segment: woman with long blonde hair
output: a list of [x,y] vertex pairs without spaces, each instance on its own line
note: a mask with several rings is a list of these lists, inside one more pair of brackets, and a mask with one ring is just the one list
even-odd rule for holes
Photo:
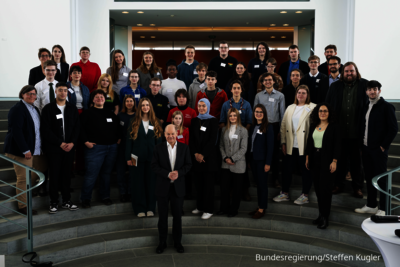
[[[106,100],[104,104],[104,108],[107,109],[111,110],[113,112],[117,115],[119,112],[119,107],[120,103],[119,98],[117,94],[113,89],[113,82],[112,78],[109,74],[105,73],[100,76],[100,77],[97,84],[97,89],[99,89],[103,90],[106,94]],[[91,93],[90,102],[92,104],[93,97]]]
[[[127,133],[126,146],[126,160],[129,167],[131,183],[132,205],[134,213],[139,217],[154,216],[155,208],[156,204],[155,191],[156,176],[151,167],[151,163],[154,147],[158,144],[162,142],[162,136],[163,132],[161,124],[155,115],[152,104],[148,98],[142,98],[139,102],[135,117],[132,121]],[[133,164],[131,154],[137,157],[136,164]]]

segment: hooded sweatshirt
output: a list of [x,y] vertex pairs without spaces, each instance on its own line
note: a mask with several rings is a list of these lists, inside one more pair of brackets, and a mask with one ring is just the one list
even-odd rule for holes
[[196,79],[193,79],[193,83],[190,86],[188,91],[189,97],[189,107],[191,107],[193,109],[197,110],[196,106],[197,104],[196,99],[198,92],[202,90],[207,88],[207,85],[204,80],[203,84],[199,82],[198,78],[194,78]]

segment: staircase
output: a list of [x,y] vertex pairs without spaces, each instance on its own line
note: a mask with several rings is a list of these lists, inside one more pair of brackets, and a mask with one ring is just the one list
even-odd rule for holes
[[[301,177],[294,176],[290,193],[292,201],[280,203],[270,201],[266,216],[259,220],[253,220],[246,214],[257,207],[256,187],[249,188],[253,200],[249,202],[241,201],[239,216],[231,218],[215,215],[208,220],[202,220],[199,215],[194,215],[190,212],[195,208],[195,200],[184,201],[183,236],[184,254],[178,254],[173,247],[171,235],[168,240],[169,246],[162,255],[155,254],[155,248],[158,244],[157,217],[139,218],[133,215],[131,203],[119,203],[119,195],[114,175],[111,194],[114,204],[107,207],[99,202],[97,191],[93,192],[94,201],[91,209],[81,209],[77,211],[62,210],[51,216],[47,212],[49,202],[48,197],[34,197],[33,202],[34,209],[38,210],[39,215],[33,216],[34,233],[34,250],[38,253],[40,262],[51,261],[62,267],[72,266],[77,267],[90,266],[94,267],[123,266],[263,266],[292,266],[293,261],[263,260],[257,261],[257,256],[262,259],[273,256],[326,255],[339,256],[340,261],[318,263],[318,259],[297,261],[297,266],[366,266],[367,262],[356,259],[356,255],[381,255],[375,244],[361,228],[361,222],[370,215],[354,213],[354,209],[366,205],[366,199],[357,199],[351,196],[351,187],[349,181],[346,186],[347,192],[333,196],[330,226],[325,230],[319,230],[310,222],[319,215],[314,190],[310,192],[310,203],[300,206],[292,203],[301,193]],[[29,266],[20,261],[26,247],[26,231],[4,220],[0,220],[0,255],[6,255],[6,267]],[[7,115],[9,108],[16,102],[0,102],[0,149],[3,154],[3,144],[7,128]],[[388,168],[400,166],[400,133],[389,150]],[[15,174],[12,166],[0,159],[0,177],[5,180],[15,182]],[[73,192],[72,200],[78,204],[83,177],[78,176],[72,179]],[[15,222],[26,223],[26,219],[0,208],[0,213]],[[400,173],[395,173],[393,181],[393,194],[400,194]],[[15,190],[9,187],[0,185],[0,191],[15,196]],[[371,261],[368,266],[385,266],[381,256],[379,261]],[[280,190],[272,187],[268,189],[270,198],[276,196]],[[394,103],[397,111],[396,116],[400,122],[400,103]],[[215,212],[219,207],[219,197],[215,197]],[[16,201],[11,201],[7,205],[16,209]],[[344,255],[352,255],[353,259],[345,260]],[[172,216],[168,224],[172,227]],[[218,186],[215,193],[219,194]],[[395,213],[400,214],[399,208]]]

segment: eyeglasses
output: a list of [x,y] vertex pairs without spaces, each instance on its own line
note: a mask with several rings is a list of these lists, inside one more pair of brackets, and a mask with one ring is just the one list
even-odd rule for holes
[[36,96],[38,94],[34,93],[26,93],[27,96]]
[[327,110],[319,110],[319,113],[329,113],[329,111]]

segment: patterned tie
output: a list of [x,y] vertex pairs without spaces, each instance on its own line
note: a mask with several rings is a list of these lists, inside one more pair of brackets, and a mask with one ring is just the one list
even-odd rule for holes
[[55,95],[53,87],[53,83],[49,83],[50,88],[49,92],[49,96],[50,102],[53,102],[55,99]]

